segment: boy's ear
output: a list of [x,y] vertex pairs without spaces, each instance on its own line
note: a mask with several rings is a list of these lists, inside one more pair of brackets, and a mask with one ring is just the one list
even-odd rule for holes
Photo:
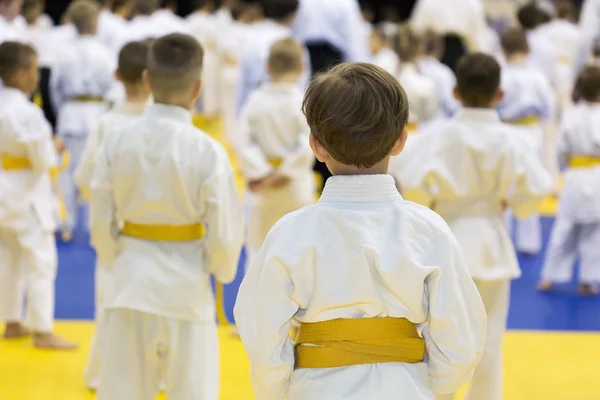
[[457,87],[454,87],[453,90],[453,95],[456,100],[460,102],[462,102],[460,94]]
[[115,71],[114,76],[117,81],[122,81],[120,74],[118,69],[116,70]]
[[146,69],[145,69],[142,74],[142,81],[144,85],[147,89],[151,90],[150,79],[149,75],[149,71]]
[[329,154],[317,139],[311,132],[309,139],[309,143],[312,150],[314,154],[318,161],[324,163],[329,160]]
[[193,96],[194,94],[194,104],[197,102],[201,95],[202,87],[202,80],[198,80],[195,84],[194,89]]
[[408,135],[408,131],[406,127],[404,127],[401,133],[390,152],[391,157],[392,156],[396,156],[400,154],[404,148]]
[[505,93],[504,93],[503,89],[499,88],[497,91],[495,96],[493,102],[492,106],[494,107],[498,105],[503,102],[504,96]]

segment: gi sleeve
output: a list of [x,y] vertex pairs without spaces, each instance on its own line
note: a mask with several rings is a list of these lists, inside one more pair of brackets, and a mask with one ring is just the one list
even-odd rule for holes
[[431,163],[435,163],[435,146],[424,136],[418,135],[414,135],[407,139],[413,141],[410,146],[406,146],[404,151],[400,155],[395,158],[393,165],[394,169],[393,174],[395,178],[401,187],[404,198],[427,207],[431,207],[435,201],[437,190],[437,175],[434,168]]
[[254,88],[252,80],[253,68],[257,68],[253,63],[252,56],[246,52],[243,54],[240,65],[240,73],[238,87],[237,102],[236,104],[237,114],[240,115],[248,97]]
[[522,219],[526,218],[538,211],[540,204],[547,195],[552,191],[553,185],[553,180],[550,174],[544,167],[541,160],[537,157],[532,157],[536,150],[527,142],[523,141],[519,146],[515,146],[504,167],[504,181],[502,185],[506,194],[505,196],[507,204],[510,207],[517,218]]
[[204,244],[209,264],[209,270],[220,282],[227,283],[232,282],[236,275],[239,257],[244,237],[244,218],[242,205],[239,198],[233,170],[224,149],[219,147],[215,157],[215,173],[202,185],[201,200],[205,205],[207,233],[204,239]]
[[300,307],[294,299],[294,287],[283,259],[274,255],[275,244],[273,240],[276,236],[271,230],[258,254],[255,262],[249,269],[240,288],[234,311],[236,324],[250,360],[251,368],[251,379],[256,398],[263,400],[281,400],[286,398],[290,380],[295,364],[294,345],[289,335],[293,317]]
[[570,126],[569,126],[568,111],[563,118],[560,125],[559,129],[559,133],[556,145],[556,149],[559,167],[561,171],[567,168],[570,156],[572,152],[570,143],[569,139],[570,133]]
[[581,32],[580,43],[577,49],[576,56],[574,62],[574,68],[573,75],[576,76],[585,65],[590,57],[592,52],[593,42],[600,32],[600,0],[587,0],[584,1],[580,15],[579,27]]
[[79,163],[74,173],[74,180],[82,195],[89,203],[90,199],[90,190],[96,164],[96,159],[101,144],[102,130],[102,124],[99,124],[95,130],[90,135],[86,141],[85,147]]
[[19,139],[25,147],[27,156],[34,172],[40,173],[47,172],[53,167],[57,165],[57,157],[52,140],[52,134],[50,126],[43,116],[40,111],[39,115],[32,113],[23,114],[17,123],[20,125],[16,129],[20,134]]
[[113,192],[114,172],[110,162],[109,154],[110,150],[108,146],[103,145],[99,152],[96,166],[91,184],[91,195],[90,224],[91,244],[95,249],[100,263],[105,266],[109,267],[113,265],[117,252],[117,243],[119,235],[119,224],[116,215],[116,207]]
[[311,168],[314,162],[314,156],[309,144],[310,128],[304,116],[299,109],[295,114],[295,124],[294,129],[296,130],[297,140],[296,149],[287,156],[278,170],[280,174],[292,177],[295,175],[295,171],[305,171]]
[[[255,139],[258,132],[255,132],[252,122],[253,104],[249,103],[243,109],[238,122],[236,152],[239,159],[241,169],[248,180],[258,180],[264,178],[273,172],[273,168],[267,159],[263,151]],[[260,103],[255,105],[260,108]]]
[[484,306],[477,289],[464,263],[459,244],[447,225],[444,230],[440,230],[435,234],[436,254],[437,262],[425,282],[425,292],[429,314],[428,323],[423,326],[422,334],[425,341],[428,369],[433,391],[439,394],[453,393],[471,379],[474,369],[480,360],[484,350],[486,339],[487,318]]

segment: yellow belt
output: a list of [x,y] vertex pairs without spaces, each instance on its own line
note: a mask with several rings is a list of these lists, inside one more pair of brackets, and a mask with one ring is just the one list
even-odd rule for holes
[[274,168],[278,168],[283,162],[283,159],[281,158],[269,158],[268,161],[270,165]]
[[76,102],[85,102],[96,103],[100,103],[104,101],[103,97],[86,95],[79,95],[71,98],[70,100]]
[[138,224],[126,221],[121,231],[122,234],[134,238],[153,241],[165,241],[170,242],[199,240],[204,237],[206,230],[204,224],[178,225],[152,225]]
[[582,168],[588,168],[593,167],[600,166],[600,156],[582,155],[572,155],[569,160],[569,168],[573,168],[577,169]]
[[2,154],[2,168],[7,171],[13,171],[31,169],[32,166],[28,158],[26,157],[13,156],[5,154]]
[[409,133],[412,133],[418,130],[418,124],[413,122],[414,123],[408,123],[406,128]]
[[301,324],[296,342],[296,368],[332,368],[363,364],[371,364],[395,362],[416,363],[423,361],[425,352],[425,342],[419,335],[415,324],[403,318],[368,318],[363,319],[339,319],[316,323]]
[[515,125],[529,126],[538,124],[540,121],[539,117],[535,116],[525,116],[527,117],[518,118],[514,120],[506,121],[510,124]]

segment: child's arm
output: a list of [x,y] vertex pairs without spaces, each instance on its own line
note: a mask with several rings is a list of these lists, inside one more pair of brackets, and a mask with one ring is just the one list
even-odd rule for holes
[[244,218],[243,209],[236,186],[234,173],[225,150],[219,146],[215,156],[215,172],[202,186],[201,200],[206,206],[206,217],[207,233],[203,240],[209,262],[209,270],[220,282],[229,283],[236,277],[238,261],[244,238]]
[[440,394],[453,393],[470,380],[473,372],[482,355],[485,346],[487,321],[486,313],[477,289],[464,263],[459,245],[449,228],[445,225],[445,229],[435,232],[436,256],[437,260],[426,280],[426,292],[429,314],[429,323],[424,326],[422,333],[425,343],[430,381],[434,392]]
[[289,335],[293,317],[300,307],[294,300],[294,285],[282,260],[274,254],[273,238],[277,237],[272,230],[265,241],[253,265],[249,268],[239,291],[234,311],[236,324],[251,363],[251,380],[256,398],[262,400],[281,400],[286,398],[290,380],[295,364],[294,345]]
[[546,121],[549,121],[553,119],[556,113],[556,96],[554,91],[549,83],[546,79],[540,79],[538,87],[538,96],[540,100],[542,105],[541,114],[541,118]]
[[563,118],[560,124],[558,137],[556,147],[557,156],[558,160],[558,164],[561,171],[567,168],[568,163],[571,152],[571,147],[569,141],[569,110],[563,116]]
[[53,167],[57,165],[57,155],[52,138],[52,134],[51,127],[42,114],[41,110],[35,110],[40,112],[25,114],[18,120],[19,127],[14,127],[20,131],[20,139],[25,146],[28,158],[33,170],[37,172],[47,172]]
[[438,158],[435,153],[435,144],[420,134],[410,139],[414,142],[402,152],[393,162],[394,176],[402,188],[402,194],[406,199],[425,206],[430,207],[435,203],[437,191],[437,175],[435,170],[431,166],[431,162],[435,162]]
[[252,109],[251,105],[246,105],[243,110],[238,121],[237,138],[237,142],[235,148],[239,159],[240,167],[248,181],[259,181],[270,175],[275,170],[269,162],[262,149],[254,138],[256,134],[253,130],[252,125]]
[[97,159],[97,164],[91,184],[91,204],[90,215],[91,221],[90,225],[91,243],[95,249],[100,263],[108,267],[112,266],[117,252],[117,242],[119,234],[119,226],[116,214],[116,207],[114,202],[113,189],[113,172],[110,163],[109,155],[110,151],[109,147],[105,145],[100,150]]
[[528,142],[524,142],[514,147],[513,153],[507,158],[504,168],[502,187],[504,192],[507,205],[511,208],[517,218],[521,219],[526,218],[539,210],[539,206],[543,199],[552,192],[554,187],[552,177],[542,164],[541,160],[534,155],[536,151]]
[[102,130],[102,125],[100,124],[90,135],[86,141],[85,147],[79,164],[74,173],[74,179],[76,184],[86,201],[90,202],[90,189],[96,163],[96,158],[101,144]]

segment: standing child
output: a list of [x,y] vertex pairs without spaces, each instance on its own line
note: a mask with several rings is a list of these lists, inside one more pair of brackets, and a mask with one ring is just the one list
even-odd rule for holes
[[[149,89],[142,79],[142,75],[147,65],[148,51],[150,44],[146,42],[131,42],[121,49],[115,78],[123,84],[126,94],[126,101],[117,105],[102,117],[98,126],[92,133],[88,139],[79,165],[75,173],[75,181],[79,190],[87,201],[90,201],[90,188],[96,164],[96,160],[105,136],[114,128],[123,126],[134,121],[141,116],[149,101],[151,93]],[[101,349],[106,339],[103,333],[105,329],[103,298],[108,282],[107,267],[97,262],[95,278],[96,308],[96,331],[92,339],[92,345],[84,374],[88,387],[95,390],[98,386],[99,378],[100,359],[103,353]]]
[[51,78],[51,89],[58,114],[57,119],[57,134],[65,140],[67,149],[71,155],[71,161],[68,173],[62,176],[62,189],[65,199],[68,215],[66,224],[63,228],[63,239],[68,240],[77,224],[80,208],[80,196],[73,179],[73,173],[78,165],[88,137],[98,124],[100,118],[106,110],[104,98],[113,85],[115,65],[114,56],[96,37],[100,8],[94,0],[76,0],[69,6],[68,15],[78,33],[77,39],[66,48],[54,65]]
[[576,257],[580,259],[580,274],[579,293],[583,295],[595,295],[599,294],[600,270],[598,263],[600,256],[600,116],[600,66],[587,66],[580,74],[575,88],[581,98],[580,102],[566,111],[562,119],[558,144],[558,151],[561,166],[566,168],[564,179],[565,184],[560,199],[560,204],[542,273],[542,280],[539,285],[539,290],[550,291],[555,283],[570,282]]
[[244,233],[243,214],[236,188],[233,171],[224,148],[192,124],[191,110],[200,96],[203,49],[192,36],[172,34],[157,39],[150,47],[145,81],[150,85],[155,103],[147,108],[142,117],[132,123],[117,127],[104,137],[92,183],[92,242],[101,264],[109,268],[110,283],[104,296],[106,337],[100,371],[101,378],[97,396],[99,400],[151,399],[156,396],[162,381],[170,400],[217,400],[219,390],[219,361],[215,306],[209,274],[214,274],[217,280],[227,283],[235,277]]
[[[520,276],[518,261],[503,220],[504,207],[509,207],[520,217],[525,217],[536,211],[544,195],[550,191],[552,180],[537,157],[531,155],[530,145],[515,128],[502,123],[494,108],[502,97],[499,65],[491,56],[475,53],[464,57],[458,62],[456,95],[463,107],[452,120],[437,122],[421,132],[417,140],[405,155],[398,178],[403,188],[417,196],[422,203],[429,205],[448,223],[460,243],[467,266],[483,300],[487,313],[487,337],[484,354],[475,371],[466,400],[503,400],[503,379],[502,344],[509,308],[510,281]],[[439,396],[437,400],[453,398],[454,396]]]
[[[402,87],[392,75],[371,64],[347,63],[338,66],[313,80],[305,96],[303,108],[311,132],[310,143],[314,153],[333,173],[318,203],[287,215],[274,226],[242,283],[235,308],[236,321],[251,362],[252,381],[256,398],[261,400],[366,399],[391,399],[432,400],[435,392],[451,393],[468,381],[481,355],[485,339],[485,312],[475,287],[466,269],[456,240],[445,223],[432,211],[402,199],[391,176],[386,175],[390,157],[401,152],[407,136],[408,102]],[[287,333],[293,321],[301,324],[295,346]]]
[[[7,323],[5,337],[20,337],[31,333],[21,323],[24,288],[27,295],[27,325],[33,329],[35,347],[54,349],[74,349],[76,345],[53,334],[53,325],[57,255],[54,234],[56,227],[50,171],[56,164],[56,153],[53,147],[51,127],[44,117],[43,112],[28,99],[37,88],[39,79],[37,57],[34,49],[28,45],[15,42],[4,42],[0,47],[0,77],[5,85],[0,91],[0,156],[1,160],[0,179],[0,275],[0,320]],[[55,142],[57,149],[61,150],[60,139]]]
[[252,264],[267,234],[274,224],[286,214],[313,203],[315,199],[315,184],[312,169],[314,158],[308,144],[310,130],[301,112],[303,89],[297,82],[303,71],[303,47],[292,38],[279,40],[273,44],[268,58],[267,69],[272,81],[264,84],[251,94],[241,114],[238,135],[237,151],[242,171],[248,180],[250,192],[248,196],[249,212],[247,236],[248,266]]
[[377,27],[370,32],[370,42],[371,58],[370,62],[382,68],[391,74],[395,74],[397,72],[399,65],[399,59],[397,54],[388,45],[389,40],[388,40],[382,27]]
[[[544,74],[529,62],[529,48],[525,32],[519,29],[509,29],[502,35],[501,43],[507,63],[502,72],[502,88],[504,92],[504,97],[497,107],[498,112],[502,120],[517,127],[521,132],[532,144],[530,157],[538,159],[542,158],[544,146],[553,146],[552,142],[544,140],[544,127],[554,118],[555,110],[554,93]],[[518,251],[531,255],[536,255],[541,251],[542,241],[540,215],[536,213],[526,220],[518,220],[516,226],[516,246]],[[512,226],[512,215],[508,224]]]

